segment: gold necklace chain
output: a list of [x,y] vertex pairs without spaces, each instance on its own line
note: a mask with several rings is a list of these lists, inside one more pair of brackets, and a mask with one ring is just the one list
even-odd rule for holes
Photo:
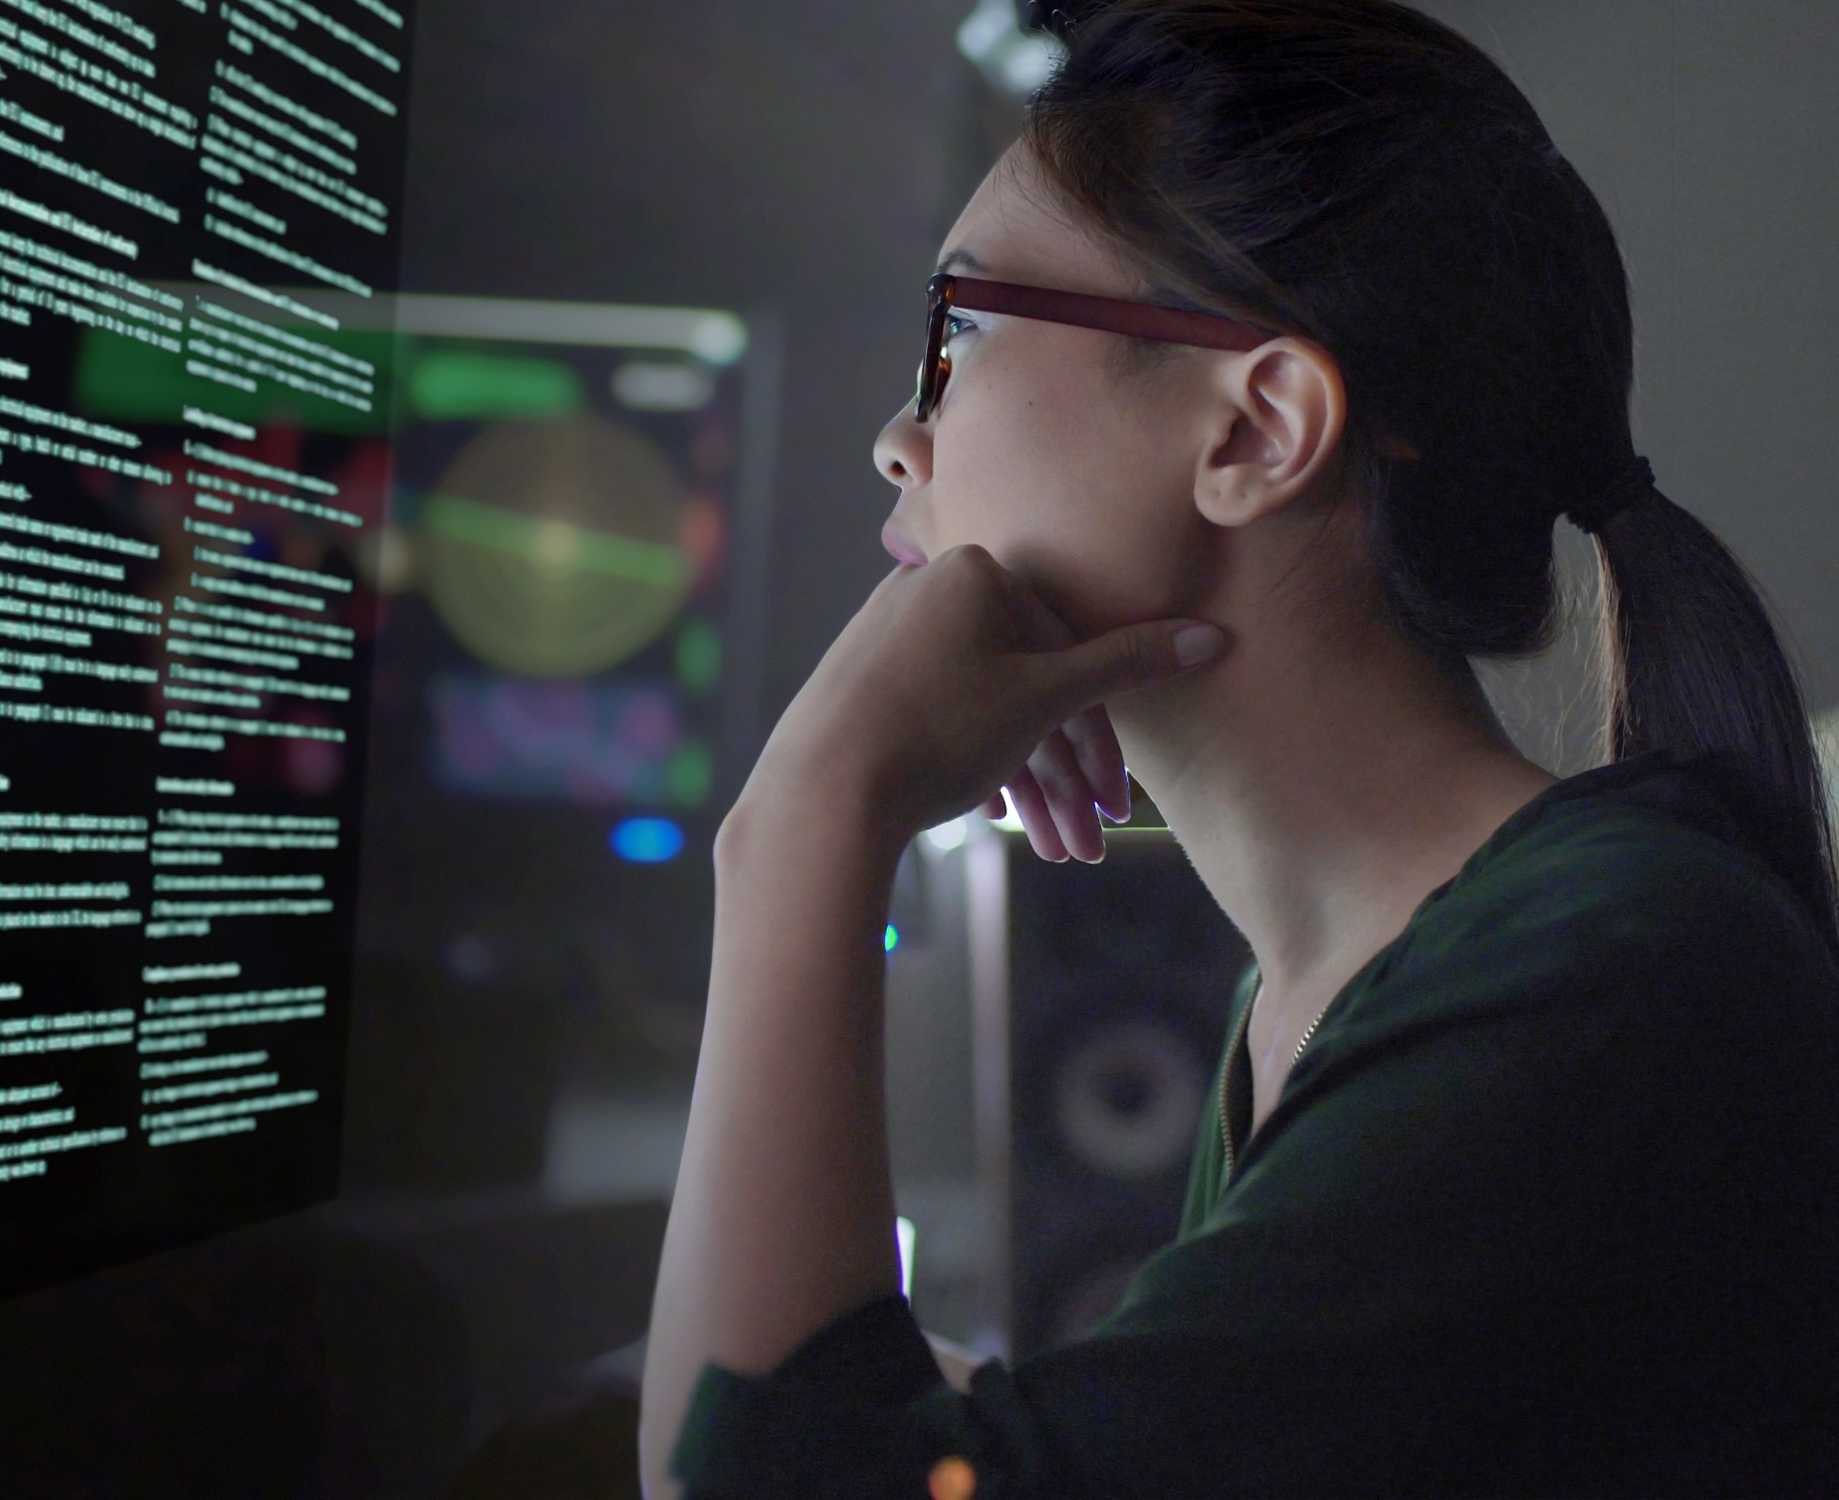
[[[1222,1183],[1230,1178],[1234,1162],[1228,1111],[1228,1086],[1233,1062],[1244,1033],[1248,1029],[1250,1016],[1262,992],[1262,975],[1260,975],[1258,987],[1236,1030],[1222,1069],[1219,1102],[1222,1139],[1225,1153],[1225,1165],[1222,1177]],[[1337,995],[1328,1002],[1306,1029],[1293,1054],[1291,1068],[1293,1068]]]

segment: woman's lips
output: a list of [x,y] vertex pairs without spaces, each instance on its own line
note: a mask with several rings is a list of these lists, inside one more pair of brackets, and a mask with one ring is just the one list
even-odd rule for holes
[[899,562],[912,566],[925,566],[928,560],[922,552],[897,531],[890,520],[884,526],[881,537],[885,550]]

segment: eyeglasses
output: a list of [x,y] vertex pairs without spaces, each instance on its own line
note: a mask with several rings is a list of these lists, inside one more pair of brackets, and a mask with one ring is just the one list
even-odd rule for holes
[[1145,339],[1240,351],[1251,350],[1281,332],[1216,314],[1190,312],[1125,300],[941,273],[927,281],[927,347],[918,372],[914,417],[924,424],[939,402],[951,372],[950,358],[942,335],[950,308],[955,306],[1097,329]]

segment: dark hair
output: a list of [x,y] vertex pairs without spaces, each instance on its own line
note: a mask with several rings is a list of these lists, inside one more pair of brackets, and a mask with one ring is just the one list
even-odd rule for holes
[[[1395,0],[1115,0],[1047,20],[1067,51],[1027,104],[1022,140],[1037,169],[1139,281],[1142,300],[1230,314],[1312,340],[1335,357],[1348,394],[1340,473],[1359,505],[1386,621],[1455,681],[1474,678],[1468,658],[1528,659],[1552,647],[1563,619],[1552,523],[1565,509],[1600,494],[1631,461],[1632,324],[1626,271],[1605,212],[1501,66],[1457,32]],[[1656,491],[1596,537],[1606,705],[1596,751],[1606,761],[1667,747],[1702,764],[1839,958],[1839,924],[1828,797],[1797,670],[1780,643],[1758,583],[1705,525]],[[1117,340],[1128,370],[1148,372],[1194,351],[1166,342]],[[1401,435],[1417,453],[1408,463],[1388,452],[1388,435]]]

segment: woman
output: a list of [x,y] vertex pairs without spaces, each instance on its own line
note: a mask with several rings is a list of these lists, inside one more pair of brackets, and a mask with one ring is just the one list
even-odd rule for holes
[[[1390,0],[1123,0],[1060,27],[1069,53],[948,235],[917,398],[880,433],[875,460],[901,494],[884,539],[902,557],[784,715],[723,831],[708,1025],[650,1328],[640,1452],[649,1496],[1810,1493],[1839,1478],[1839,1300],[1829,1271],[1839,1253],[1839,935],[1826,798],[1797,678],[1742,567],[1703,525],[1658,492],[1627,431],[1633,345],[1625,275],[1608,222],[1515,85],[1470,42]],[[1126,761],[1255,957],[1231,996],[1216,1111],[1201,1123],[1180,1231],[1087,1338],[949,1383],[899,1292],[881,1094],[879,935],[895,858],[917,831],[1010,793],[1042,858],[1103,857],[1095,802],[1126,815]],[[1490,710],[1468,661],[1541,653],[1559,628],[1552,535],[1561,514],[1596,535],[1606,676],[1603,768],[1561,781],[1520,755]],[[1224,649],[1197,664],[1175,654],[1179,628],[1218,626]]]

